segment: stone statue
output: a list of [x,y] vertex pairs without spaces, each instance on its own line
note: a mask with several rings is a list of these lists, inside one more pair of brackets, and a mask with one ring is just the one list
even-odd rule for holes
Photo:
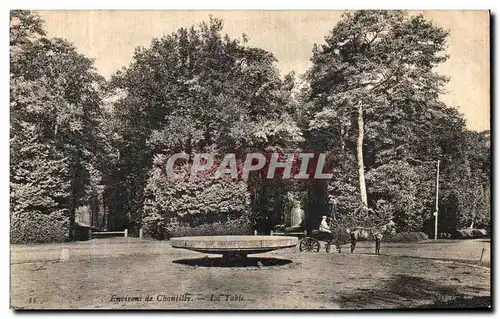
[[289,214],[289,219],[290,227],[293,228],[297,228],[302,226],[302,224],[304,216],[304,211],[301,207],[301,203],[300,200],[295,199],[291,193],[289,192],[287,198],[288,196],[289,202],[290,200],[291,208]]

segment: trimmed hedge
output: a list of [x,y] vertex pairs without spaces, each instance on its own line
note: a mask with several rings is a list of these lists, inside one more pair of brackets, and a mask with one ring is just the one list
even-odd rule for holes
[[249,221],[246,217],[240,217],[242,218],[230,220],[225,222],[217,222],[209,224],[204,224],[197,226],[193,227],[189,225],[175,224],[176,223],[170,224],[167,228],[167,230],[169,237],[198,236],[230,235],[250,235],[252,232]]
[[418,241],[425,240],[429,239],[428,235],[422,232],[402,232],[400,233],[392,234],[389,236],[384,236],[383,241],[392,242],[413,242]]
[[145,198],[142,224],[145,236],[161,240],[172,237],[210,235],[231,235],[252,234],[251,223],[249,219],[251,214],[250,199],[247,183],[241,180],[234,180],[227,178],[213,179],[201,176],[192,179],[187,177],[178,179],[166,176],[165,169],[166,156],[157,156],[149,177],[145,192]]
[[170,237],[166,225],[165,218],[159,214],[155,212],[150,212],[150,214],[145,216],[142,221],[142,225],[145,237],[150,237],[159,240],[163,240]]
[[168,239],[172,237],[195,236],[233,235],[250,235],[252,232],[248,218],[245,216],[235,219],[231,219],[224,221],[220,221],[193,226],[187,223],[171,222],[167,224],[161,216],[157,215],[155,216],[149,216],[143,219],[143,229],[146,236],[159,240]]
[[69,229],[70,225],[69,218],[69,210],[60,210],[48,215],[37,212],[27,212],[23,213],[17,212],[11,214],[10,235],[10,240],[11,244],[49,243],[69,241]]

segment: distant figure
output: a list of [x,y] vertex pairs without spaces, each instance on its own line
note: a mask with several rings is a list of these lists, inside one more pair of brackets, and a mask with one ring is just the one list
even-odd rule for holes
[[331,219],[330,222],[327,222],[327,218],[326,216],[322,216],[322,220],[319,226],[319,232],[323,234],[322,238],[326,239],[327,244],[326,245],[326,251],[328,252],[330,251],[330,247],[333,243],[336,247],[336,249],[339,253],[341,252],[341,248],[339,243],[338,240],[335,240],[335,237],[331,230]]
[[330,227],[327,222],[327,218],[326,216],[322,216],[322,220],[320,224],[319,229],[320,232],[324,232],[331,233]]
[[383,238],[383,237],[382,233],[376,233],[375,235],[374,233],[375,244],[376,244],[375,248],[375,252],[378,256],[380,253],[380,247],[381,241]]
[[304,215],[304,211],[301,207],[301,203],[300,200],[294,198],[292,194],[288,192],[288,198],[291,203],[291,209],[289,215],[289,219],[290,227],[295,229],[296,228],[301,228],[302,226]]

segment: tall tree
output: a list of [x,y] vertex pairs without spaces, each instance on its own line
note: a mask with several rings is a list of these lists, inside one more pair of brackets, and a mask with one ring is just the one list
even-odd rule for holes
[[341,145],[345,144],[345,140],[354,134],[358,173],[358,183],[361,202],[365,208],[369,206],[365,176],[365,172],[372,163],[370,151],[365,148],[374,126],[380,125],[373,116],[382,111],[386,116],[397,116],[405,103],[419,103],[425,108],[426,103],[436,100],[446,79],[433,71],[433,67],[446,60],[446,56],[441,53],[446,44],[447,31],[437,27],[420,16],[410,16],[400,11],[357,11],[344,14],[341,20],[325,39],[325,44],[313,48],[312,66],[305,75],[310,84],[309,100],[313,102],[315,111],[309,127],[310,130],[329,130],[332,125],[339,126],[337,137]]
[[123,210],[132,212],[131,220],[138,220],[142,211],[145,185],[154,154],[170,154],[182,151],[191,154],[198,152],[209,152],[220,159],[227,152],[241,154],[252,151],[261,151],[270,146],[285,148],[302,139],[300,130],[296,125],[293,115],[294,105],[292,96],[293,74],[282,79],[275,65],[276,59],[272,54],[264,50],[246,45],[247,38],[243,36],[243,41],[222,34],[223,26],[222,20],[210,17],[210,21],[188,28],[181,28],[177,31],[160,39],[153,39],[149,48],[137,48],[131,65],[113,76],[109,87],[117,94],[122,94],[113,107],[120,124],[119,131],[123,142],[117,146],[121,155],[119,167],[122,183],[117,187],[134,198],[127,196],[132,203]]
[[[50,39],[45,37],[40,17],[28,11],[11,11],[11,18],[11,129],[12,147],[14,151],[13,158],[23,155],[23,147],[18,148],[16,143],[25,144],[24,138],[36,139],[41,148],[48,151],[41,152],[39,156],[55,156],[59,153],[60,159],[53,159],[59,163],[65,163],[65,168],[51,170],[68,173],[61,182],[59,193],[66,189],[63,185],[70,184],[67,202],[59,202],[60,207],[69,209],[72,229],[74,225],[76,207],[88,204],[92,196],[99,192],[101,175],[99,170],[104,154],[101,147],[103,135],[99,128],[102,119],[100,87],[103,83],[103,79],[94,69],[92,60],[78,53],[73,45],[64,39]],[[45,180],[55,180],[49,170],[40,177],[41,188]],[[30,153],[34,162],[37,155]],[[16,171],[16,163],[12,167]]]

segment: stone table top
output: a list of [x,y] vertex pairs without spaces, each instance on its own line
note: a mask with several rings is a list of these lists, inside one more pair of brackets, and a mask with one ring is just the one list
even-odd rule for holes
[[221,254],[232,252],[241,252],[247,254],[266,252],[278,249],[294,247],[298,244],[298,239],[295,237],[283,236],[255,236],[249,235],[247,236],[203,236],[181,237],[175,237],[170,239],[171,246],[175,248],[181,248],[201,252]]

